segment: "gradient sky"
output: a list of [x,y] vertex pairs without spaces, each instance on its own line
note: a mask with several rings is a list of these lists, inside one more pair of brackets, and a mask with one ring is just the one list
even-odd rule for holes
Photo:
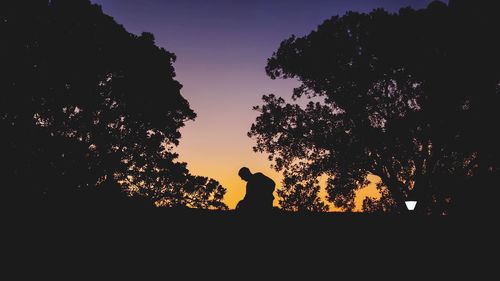
[[[190,122],[181,130],[182,136],[181,143],[177,150],[180,155],[180,160],[188,163],[188,167],[193,174],[208,176],[218,180],[227,188],[226,202],[231,209],[243,197],[245,183],[236,175],[240,167],[247,166],[253,171],[259,171],[273,178],[279,187],[281,176],[271,169],[266,155],[253,153],[252,148],[255,142],[246,135],[258,114],[251,107],[262,103],[260,99],[263,94],[274,93],[280,96],[289,97],[294,86],[298,85],[296,81],[272,80],[267,77],[264,70],[267,60],[278,47],[281,41],[294,34],[298,36],[306,35],[331,16],[344,14],[348,10],[366,12],[379,7],[395,12],[401,7],[411,6],[415,8],[425,7],[432,1],[428,0],[256,0],[249,1],[229,0],[91,0],[103,7],[104,12],[112,16],[130,32],[138,34],[144,31],[152,32],[156,38],[156,43],[177,55],[175,66],[177,78],[183,85],[182,93],[199,116],[194,122]],[[374,187],[370,186],[358,194],[358,204],[367,194],[374,195]]]

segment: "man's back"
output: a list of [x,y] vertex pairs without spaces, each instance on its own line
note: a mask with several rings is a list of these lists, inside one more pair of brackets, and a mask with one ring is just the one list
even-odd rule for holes
[[275,188],[275,184],[273,180],[261,173],[256,173],[252,175],[248,181],[246,191],[246,195],[244,200],[249,207],[261,209],[265,209],[272,208],[274,198],[273,193]]

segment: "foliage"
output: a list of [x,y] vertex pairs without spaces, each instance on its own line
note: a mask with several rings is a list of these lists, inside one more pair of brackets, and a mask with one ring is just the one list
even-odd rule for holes
[[[175,55],[155,45],[154,36],[148,32],[138,36],[128,32],[111,18],[103,13],[100,6],[91,4],[89,0],[35,0],[31,1],[7,1],[0,10],[0,34],[3,40],[0,46],[1,77],[0,129],[2,133],[0,147],[4,166],[2,170],[3,188],[11,193],[7,198],[16,198],[27,204],[45,200],[68,201],[72,193],[99,188],[104,182],[118,182],[128,189],[127,179],[141,180],[132,193],[143,195],[153,202],[162,201],[177,202],[169,205],[178,205],[207,208],[226,208],[221,200],[226,190],[215,181],[191,175],[184,164],[176,161],[177,156],[172,150],[179,142],[181,126],[197,117],[180,93],[182,86],[175,78],[174,66]],[[158,172],[144,177],[146,170]],[[152,196],[144,190],[155,190]]]
[[435,1],[422,11],[405,8],[394,14],[378,9],[368,14],[352,12],[327,20],[314,31],[303,37],[293,36],[282,42],[279,48],[268,61],[266,71],[270,78],[298,79],[301,84],[294,90],[291,102],[271,94],[263,97],[264,105],[255,107],[259,114],[248,135],[256,140],[255,151],[268,153],[276,169],[284,172],[286,185],[281,193],[284,202],[295,202],[296,208],[308,203],[288,199],[298,184],[312,188],[311,194],[316,194],[314,180],[323,175],[327,176],[328,201],[346,210],[353,210],[356,190],[365,185],[367,174],[380,176],[387,193],[381,199],[396,202],[398,213],[406,210],[404,202],[407,198],[419,200],[419,212],[442,214],[452,209],[452,205],[482,205],[466,197],[493,191],[499,169],[499,136],[491,131],[497,127],[500,92],[499,51],[500,11],[496,3],[479,1],[450,1],[449,5]]

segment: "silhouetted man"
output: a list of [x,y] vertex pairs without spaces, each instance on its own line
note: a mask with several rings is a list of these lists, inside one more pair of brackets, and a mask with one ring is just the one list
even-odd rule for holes
[[247,181],[245,197],[238,204],[236,208],[242,211],[268,211],[272,210],[274,197],[273,192],[275,188],[275,183],[273,180],[261,173],[252,174],[248,168],[244,167],[239,170],[239,176],[245,181]]

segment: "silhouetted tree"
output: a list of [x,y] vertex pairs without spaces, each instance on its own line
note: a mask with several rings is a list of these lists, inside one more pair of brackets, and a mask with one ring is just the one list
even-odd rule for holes
[[[0,90],[1,94],[0,113],[0,147],[3,165],[1,171],[3,199],[27,206],[45,200],[64,202],[79,200],[81,191],[99,189],[105,182],[109,185],[120,184],[128,192],[147,196],[150,202],[170,202],[161,205],[179,205],[206,208],[226,208],[221,200],[226,190],[215,181],[191,175],[184,164],[176,161],[177,155],[172,151],[180,137],[179,129],[189,120],[193,120],[196,116],[180,93],[181,85],[176,79],[173,65],[175,55],[155,45],[154,36],[148,32],[138,36],[128,32],[111,18],[103,13],[100,6],[91,4],[89,0],[36,0],[24,1],[4,1],[0,10],[0,35],[2,39],[0,46]],[[141,184],[129,185],[130,181]],[[154,189],[154,196],[149,193]]]
[[[458,206],[462,209],[488,206],[487,196],[495,191],[499,170],[499,136],[491,131],[499,125],[498,107],[500,97],[500,62],[498,37],[500,29],[500,10],[494,1],[451,1],[448,5],[435,1],[422,11],[405,8],[394,14],[379,9],[367,14],[351,12],[329,19],[308,35],[300,38],[294,36],[282,42],[279,48],[268,61],[266,69],[269,78],[295,78],[302,83],[292,94],[293,102],[304,97],[310,100],[305,106],[271,95],[263,96],[264,105],[255,107],[260,114],[248,135],[257,140],[256,151],[269,153],[276,169],[285,172],[285,179],[295,183],[285,185],[284,189],[295,189],[294,184],[300,184],[314,188],[310,182],[325,174],[328,178],[327,183],[328,200],[339,207],[350,210],[354,208],[355,191],[365,185],[369,173],[382,177],[383,201],[375,207],[373,200],[367,200],[365,207],[404,212],[406,208],[404,202],[408,198],[417,199],[419,212],[442,214],[452,210],[451,205]],[[293,202],[298,206],[313,201],[309,198],[300,203],[286,198],[295,192],[284,190],[282,201]]]
[[303,212],[325,212],[329,210],[329,206],[322,202],[318,195],[320,188],[318,181],[309,181],[304,185],[292,180],[294,177],[287,177],[284,182],[284,187],[279,189],[277,193],[280,199],[279,202],[281,208],[286,211]]
[[391,212],[397,209],[397,204],[393,198],[392,198],[390,193],[388,189],[384,186],[380,181],[377,185],[377,189],[379,190],[380,198],[376,199],[369,196],[364,199],[363,202],[362,208],[364,212],[372,213],[376,213]]

